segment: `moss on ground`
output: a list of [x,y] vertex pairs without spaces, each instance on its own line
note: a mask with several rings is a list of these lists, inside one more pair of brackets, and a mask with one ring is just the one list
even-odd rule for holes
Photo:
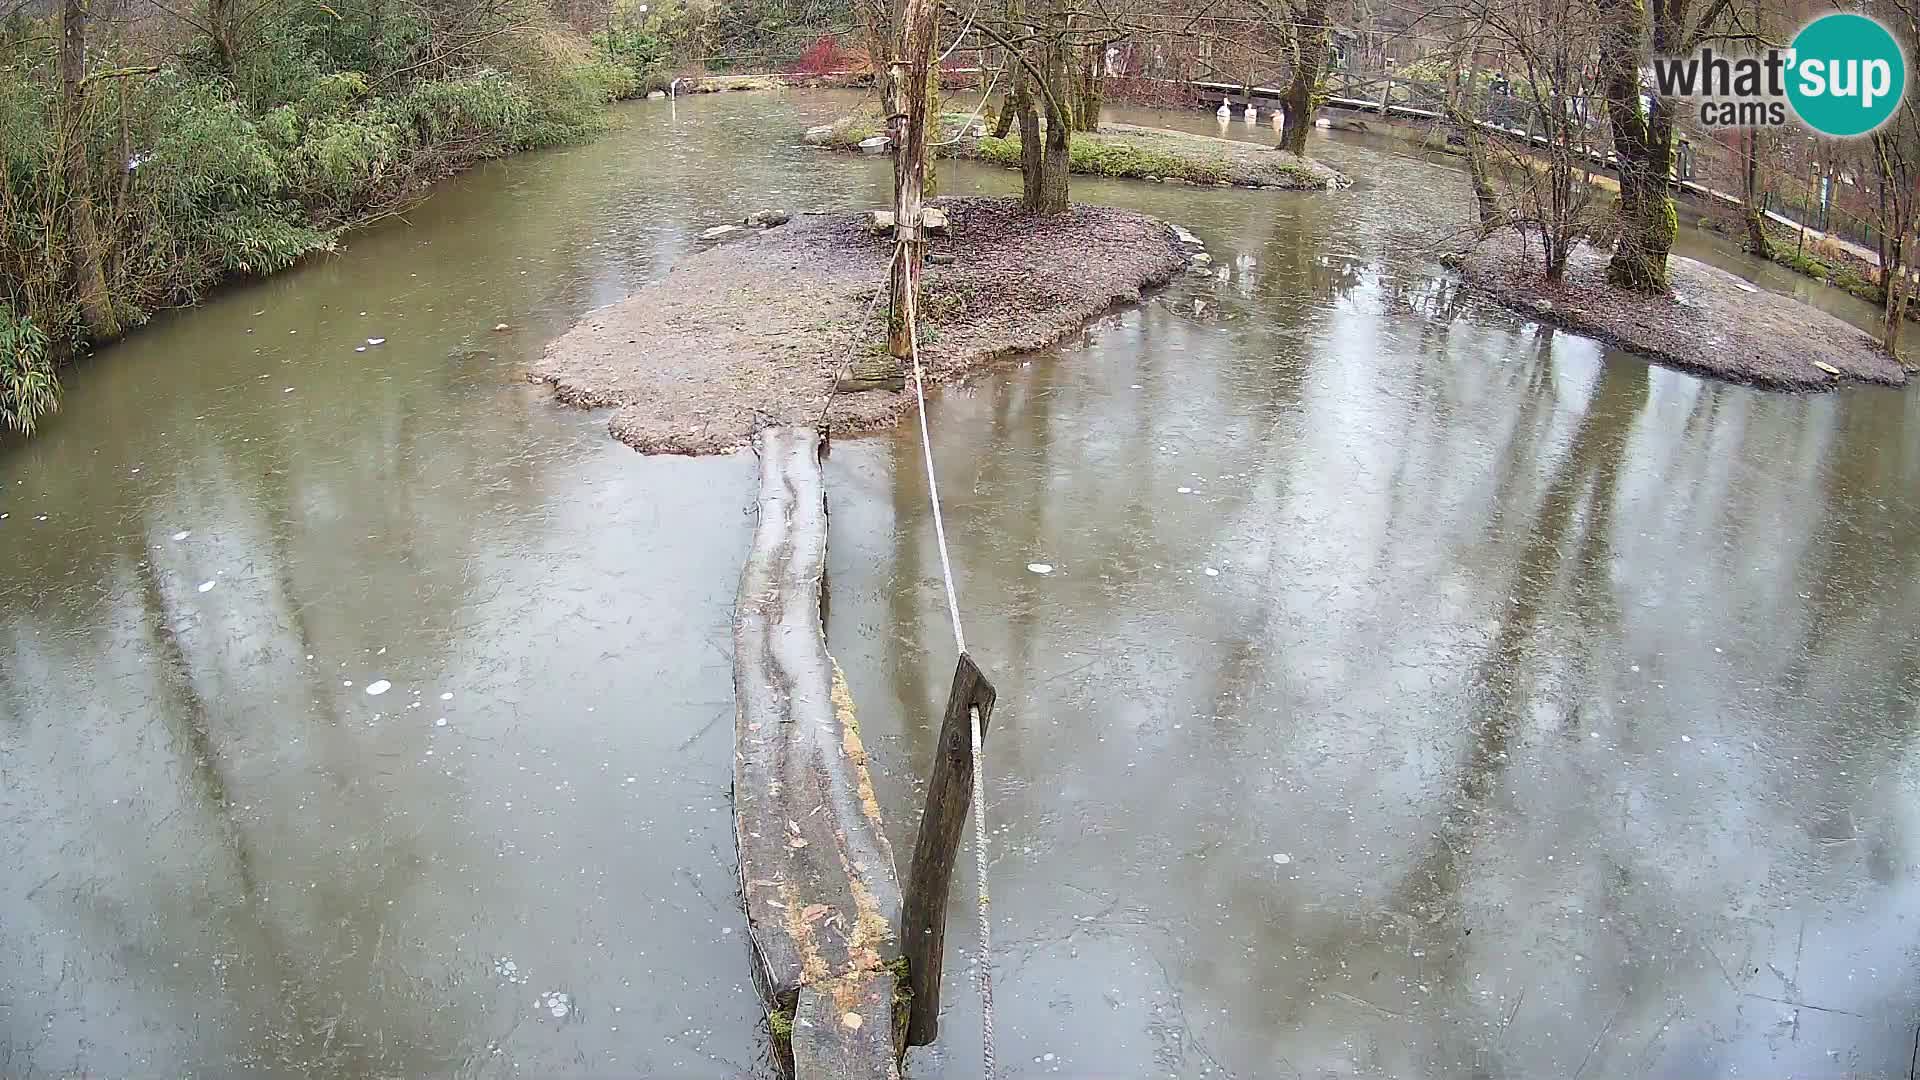
[[[1829,284],[1877,307],[1884,305],[1886,292],[1878,280],[1878,267],[1852,255],[1831,242],[1812,239],[1804,245],[1795,230],[1768,218],[1764,227],[1771,249],[1768,256],[1772,261],[1803,276]],[[1699,222],[1701,228],[1722,234],[1749,250],[1744,222],[1732,217],[1708,216]],[[1908,318],[1920,318],[1920,297],[1909,303]]]
[[886,964],[894,979],[894,988],[891,1005],[892,1036],[897,1053],[904,1052],[913,993],[909,980],[909,967],[907,959],[903,954]]
[[[1231,168],[1224,158],[1176,153],[1134,145],[1090,134],[1075,134],[1070,143],[1070,171],[1077,174],[1117,178],[1180,178],[1196,183],[1212,184],[1229,182]],[[978,141],[977,154],[981,159],[1007,167],[1019,167],[1021,160],[1021,141],[1016,135],[1001,139],[986,135]]]
[[[1070,171],[1075,174],[1108,178],[1174,180],[1206,185],[1228,184],[1315,190],[1344,185],[1345,179],[1324,165],[1257,144],[1132,125],[1105,125],[1099,133],[1074,133],[1070,143]],[[943,113],[935,152],[940,156],[976,159],[1012,169],[1020,167],[1021,141],[1018,135],[966,137],[966,129],[981,121],[969,114]],[[808,134],[808,141],[833,149],[854,151],[862,141],[883,133],[878,116],[858,115],[841,119],[824,132]]]

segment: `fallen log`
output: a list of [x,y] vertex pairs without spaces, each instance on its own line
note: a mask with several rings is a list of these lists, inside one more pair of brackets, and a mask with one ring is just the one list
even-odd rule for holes
[[741,579],[734,619],[736,710],[734,796],[736,839],[755,978],[766,1008],[777,1054],[788,1074],[802,1080],[897,1080],[905,1008],[898,996],[900,888],[869,776],[850,692],[826,645],[821,617],[827,522],[819,433],[807,427],[773,427],[758,432],[754,444],[761,460],[759,519]]

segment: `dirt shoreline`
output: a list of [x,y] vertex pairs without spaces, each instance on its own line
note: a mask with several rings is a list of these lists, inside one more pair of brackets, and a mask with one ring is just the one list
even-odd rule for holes
[[1505,229],[1475,247],[1458,264],[1463,278],[1506,306],[1527,315],[1640,354],[1664,366],[1765,389],[1822,392],[1852,381],[1899,388],[1907,383],[1906,371],[1869,334],[1800,300],[1755,288],[1729,272],[1677,255],[1670,256],[1671,297],[1645,297],[1614,288],[1604,280],[1608,253],[1583,245],[1570,258],[1562,285],[1545,282],[1537,245],[1524,245],[1518,233]]
[[[863,211],[797,215],[788,225],[725,240],[680,262],[668,276],[614,305],[592,311],[548,348],[528,377],[551,385],[562,402],[581,407],[616,407],[608,426],[615,437],[647,453],[714,454],[744,446],[760,426],[826,422],[836,434],[870,430],[895,423],[914,402],[911,392],[832,393],[837,374],[853,344],[857,355],[885,350],[885,280],[892,239],[867,228]],[[1090,319],[1173,277],[1189,260],[1170,226],[1149,216],[1084,205],[1057,216],[1027,217],[1009,199],[937,199],[950,218],[953,236],[932,240],[929,251],[943,262],[925,267],[922,306],[922,356],[931,386],[956,380],[1007,353],[1039,350],[1082,328]]]

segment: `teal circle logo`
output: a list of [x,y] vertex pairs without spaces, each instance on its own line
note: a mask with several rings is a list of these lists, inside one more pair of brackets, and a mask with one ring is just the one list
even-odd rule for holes
[[1858,14],[1836,13],[1817,18],[1801,29],[1792,42],[1793,57],[1787,81],[1788,99],[1801,120],[1816,131],[1835,138],[1867,135],[1885,123],[1899,106],[1907,86],[1907,62],[1898,41],[1879,21]]

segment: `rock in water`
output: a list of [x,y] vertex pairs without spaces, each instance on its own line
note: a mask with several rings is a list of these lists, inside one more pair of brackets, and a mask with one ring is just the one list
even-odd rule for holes
[[835,129],[835,125],[831,124],[808,127],[803,136],[803,142],[810,145],[825,145],[831,137]]
[[735,233],[743,232],[744,228],[739,225],[729,225],[715,226],[706,230],[701,234],[701,240],[713,240],[725,238]]
[[647,93],[646,98],[652,100],[664,99],[668,96],[665,91],[654,90]]
[[768,210],[755,212],[747,216],[744,220],[744,224],[751,227],[762,228],[774,227],[788,223],[791,219],[791,213],[784,210]]

